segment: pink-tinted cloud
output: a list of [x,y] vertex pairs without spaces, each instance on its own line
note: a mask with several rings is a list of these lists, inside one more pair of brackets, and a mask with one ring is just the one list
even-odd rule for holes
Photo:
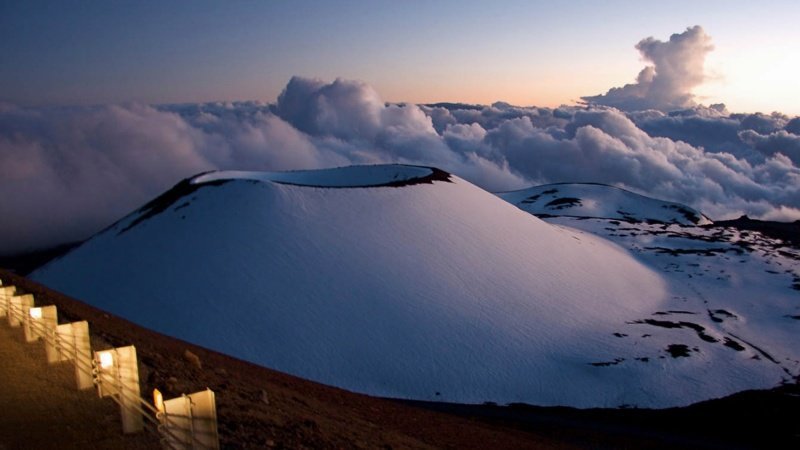
[[636,46],[643,59],[651,64],[646,66],[638,75],[635,83],[613,88],[605,94],[583,97],[584,101],[593,104],[604,105],[627,111],[653,109],[666,111],[694,106],[694,96],[691,91],[705,80],[704,65],[706,55],[713,49],[710,38],[700,26],[694,26],[679,34],[673,34],[666,42],[650,37],[642,40]]

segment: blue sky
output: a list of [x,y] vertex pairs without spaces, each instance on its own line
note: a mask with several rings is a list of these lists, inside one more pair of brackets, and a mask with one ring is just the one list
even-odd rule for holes
[[385,100],[417,102],[455,101],[485,103],[501,100],[524,105],[555,106],[632,82],[644,65],[633,45],[649,35],[664,40],[690,26],[701,25],[716,46],[705,62],[711,79],[695,91],[704,103],[725,102],[732,111],[779,111],[800,115],[800,88],[795,80],[800,67],[799,2],[682,1],[652,2],[430,1],[321,2],[317,1],[231,2],[187,1],[149,2],[5,1],[0,4],[0,100],[26,105],[87,104],[136,101],[152,103],[228,100],[274,100],[293,74],[329,80],[338,77],[362,80],[375,87]]

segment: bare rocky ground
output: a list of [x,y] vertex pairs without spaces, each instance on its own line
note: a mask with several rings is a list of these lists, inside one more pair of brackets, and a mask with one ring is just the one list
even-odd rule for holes
[[[383,448],[475,448],[798,448],[800,433],[796,412],[800,409],[800,390],[794,385],[771,391],[747,393],[686,408],[667,410],[578,410],[571,408],[539,408],[530,406],[456,405],[396,401],[365,396],[311,382],[232,358],[143,328],[51,290],[7,271],[0,270],[0,279],[34,295],[38,306],[52,304],[58,306],[60,323],[89,320],[93,350],[134,344],[139,357],[142,394],[146,399],[156,387],[168,398],[210,387],[216,394],[222,448]],[[47,366],[41,344],[25,344],[21,332],[0,322],[0,432],[0,450],[20,448],[159,448],[155,433],[133,437],[120,435],[118,408],[110,399],[98,399],[92,391],[79,393],[72,388],[74,382],[70,366]]]
[[158,447],[158,437],[151,433],[129,436],[122,436],[117,405],[107,399],[100,399],[94,390],[78,391],[75,387],[74,370],[70,364],[48,365],[45,358],[44,346],[40,343],[26,343],[21,328],[11,328],[3,319],[0,323],[0,408],[0,449],[60,448],[65,449],[106,448],[133,449]]

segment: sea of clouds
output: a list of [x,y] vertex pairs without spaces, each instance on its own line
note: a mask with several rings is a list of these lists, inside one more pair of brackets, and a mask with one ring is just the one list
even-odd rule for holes
[[86,238],[190,175],[214,169],[269,170],[307,169],[394,162],[437,166],[492,191],[512,190],[550,182],[590,181],[617,185],[659,198],[686,203],[717,219],[742,215],[773,220],[800,220],[800,120],[779,113],[731,114],[721,105],[697,106],[690,90],[703,81],[702,62],[711,45],[701,27],[692,27],[664,42],[649,37],[636,46],[649,63],[634,83],[585,99],[584,105],[554,108],[520,107],[498,102],[489,106],[454,104],[423,105],[386,103],[372,87],[360,81],[292,78],[274,103],[252,102],[157,105],[130,104],[89,107],[24,107],[0,102],[0,254],[8,254]]

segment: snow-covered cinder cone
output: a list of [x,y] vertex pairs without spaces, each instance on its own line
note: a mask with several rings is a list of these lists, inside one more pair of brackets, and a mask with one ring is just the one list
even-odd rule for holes
[[652,198],[613,186],[596,183],[554,183],[516,191],[499,193],[498,196],[526,211],[538,216],[560,216],[590,218],[600,218],[626,221],[689,225],[707,225],[713,222],[700,212],[686,205],[678,203]]
[[155,330],[285,372],[359,392],[392,397],[477,403],[486,401],[585,406],[671,406],[723,395],[739,389],[779,382],[781,376],[724,362],[719,371],[735,368],[738,384],[705,377],[711,361],[602,365],[617,358],[631,362],[644,351],[663,352],[664,341],[646,339],[634,345],[616,335],[631,332],[633,321],[649,316],[669,301],[670,292],[662,277],[613,244],[593,235],[546,223],[466,181],[436,169],[401,165],[382,165],[281,173],[213,172],[186,180],[65,256],[32,274],[34,279]]

